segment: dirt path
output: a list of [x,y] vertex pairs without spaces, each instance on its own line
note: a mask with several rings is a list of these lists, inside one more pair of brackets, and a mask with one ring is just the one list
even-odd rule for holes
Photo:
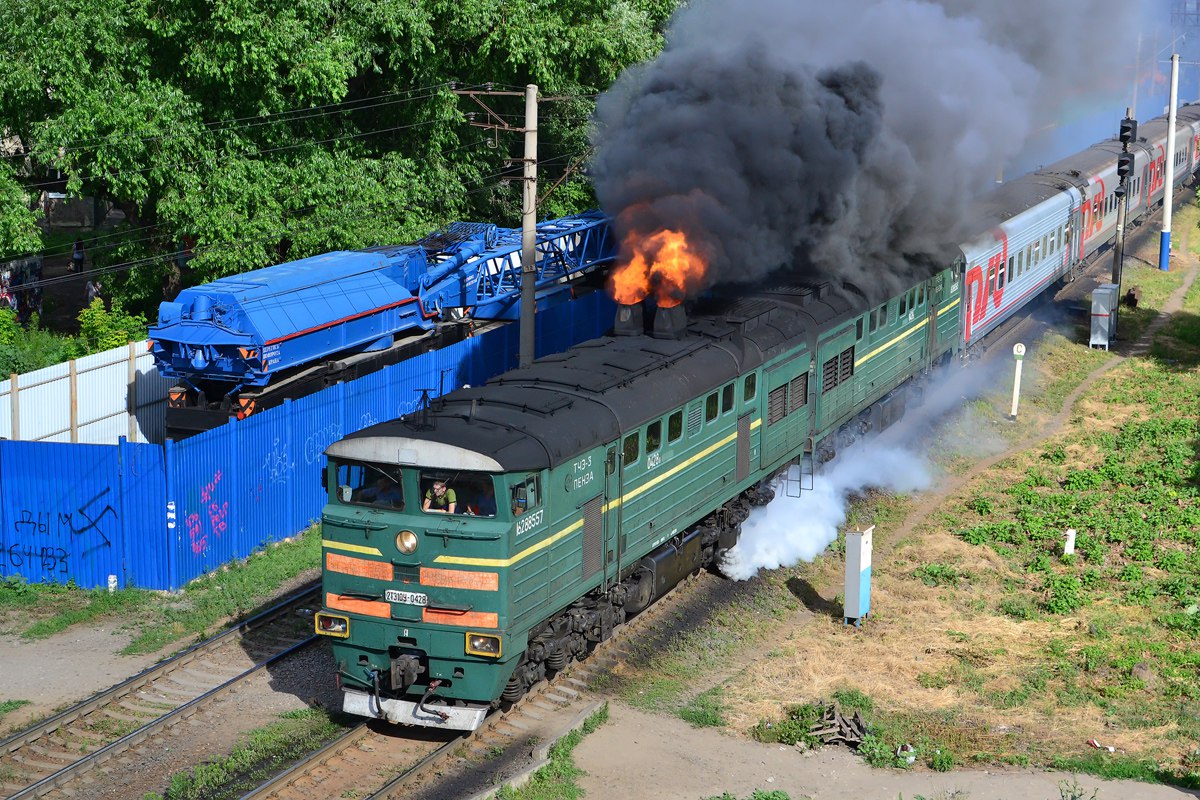
[[728,793],[742,800],[756,791],[785,791],[791,798],[881,800],[923,796],[932,800],[1058,800],[1060,782],[1075,780],[1088,791],[1079,797],[1090,798],[1093,789],[1099,789],[1096,800],[1162,800],[1200,796],[1195,792],[1131,781],[1105,781],[1090,777],[1032,770],[958,770],[947,773],[872,769],[848,750],[830,747],[802,753],[791,747],[765,744],[723,734],[715,729],[697,729],[677,718],[647,714],[618,703],[610,705],[610,720],[585,738],[574,752],[576,765],[589,773],[578,781],[590,800],[614,798],[653,798],[657,800],[700,800]]

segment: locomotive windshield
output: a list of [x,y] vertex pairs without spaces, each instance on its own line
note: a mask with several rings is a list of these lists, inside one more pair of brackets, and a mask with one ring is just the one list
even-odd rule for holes
[[342,463],[337,466],[338,499],[344,503],[396,510],[404,510],[404,498],[401,469],[397,467],[356,463]]

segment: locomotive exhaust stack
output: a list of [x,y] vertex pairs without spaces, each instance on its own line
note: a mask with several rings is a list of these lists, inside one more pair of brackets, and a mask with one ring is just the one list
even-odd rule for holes
[[687,332],[687,317],[684,305],[680,304],[668,307],[658,307],[655,311],[651,336],[655,338],[664,339],[681,339],[685,337]]
[[644,334],[644,313],[641,301],[635,303],[623,304],[618,305],[614,323],[614,336],[639,336]]
[[[619,337],[648,335],[660,339],[683,339],[687,333],[687,317],[684,305],[680,304],[668,307],[652,307],[647,311],[644,303],[620,304],[617,309],[614,322],[613,335]],[[650,325],[646,324],[646,314],[650,314]]]

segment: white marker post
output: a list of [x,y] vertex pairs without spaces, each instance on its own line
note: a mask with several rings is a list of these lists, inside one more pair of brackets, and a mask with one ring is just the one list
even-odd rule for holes
[[1025,346],[1021,343],[1016,343],[1013,348],[1013,352],[1016,362],[1015,369],[1015,373],[1010,420],[1015,421],[1017,417],[1023,358],[1026,350]]

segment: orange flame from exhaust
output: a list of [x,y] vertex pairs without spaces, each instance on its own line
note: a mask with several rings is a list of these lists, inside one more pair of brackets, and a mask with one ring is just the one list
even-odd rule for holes
[[637,303],[653,292],[658,306],[664,308],[676,306],[684,300],[687,293],[701,284],[707,267],[706,260],[689,242],[685,233],[676,230],[664,229],[647,236],[635,231],[629,232],[624,243],[624,250],[631,254],[627,263],[618,267],[612,276],[613,294],[618,303],[627,304]]

